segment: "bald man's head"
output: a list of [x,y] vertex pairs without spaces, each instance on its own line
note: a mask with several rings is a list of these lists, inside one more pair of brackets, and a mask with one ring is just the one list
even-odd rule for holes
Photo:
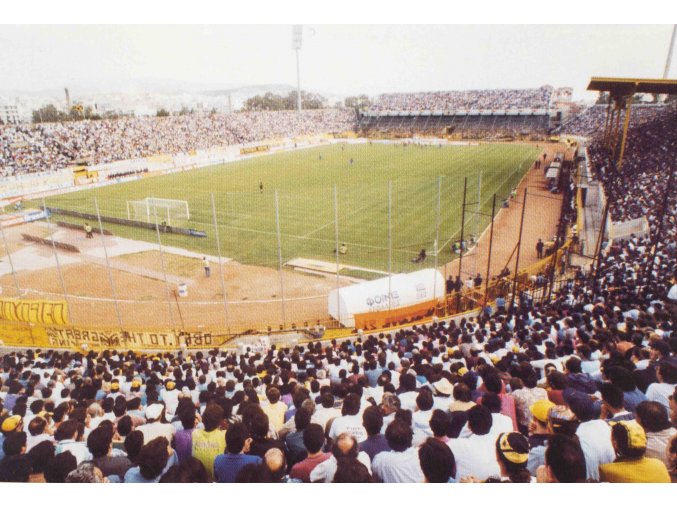
[[267,467],[273,476],[276,480],[280,480],[285,475],[286,467],[286,461],[283,453],[280,449],[276,448],[271,448],[265,453],[264,458],[264,462]]

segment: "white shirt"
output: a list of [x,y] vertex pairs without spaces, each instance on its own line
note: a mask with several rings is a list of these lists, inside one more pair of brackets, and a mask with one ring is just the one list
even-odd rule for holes
[[171,444],[175,429],[172,424],[157,422],[145,424],[138,427],[137,429],[143,433],[144,437],[144,444],[148,443],[152,440],[158,437],[166,437]]
[[[513,423],[511,418],[499,413],[492,413],[492,425],[489,434],[497,438],[499,434],[513,432]],[[459,435],[459,438],[468,438],[473,434],[466,422]]]
[[412,412],[416,410],[416,399],[419,393],[415,391],[410,391],[397,395],[400,401],[401,409],[404,410],[411,410]]
[[329,432],[329,438],[335,441],[339,435],[346,432],[349,433],[355,437],[359,443],[367,439],[367,434],[362,422],[362,417],[359,415],[352,415],[342,416],[334,419]]
[[418,451],[417,447],[412,447],[402,452],[393,451],[381,452],[375,456],[372,465],[372,469],[375,475],[384,483],[422,483],[425,478],[420,466]]
[[324,431],[329,420],[336,418],[341,417],[341,410],[337,408],[326,408],[322,406],[318,406],[313,414],[311,418],[311,423],[317,424],[321,426]]
[[496,436],[490,433],[488,434],[479,436],[474,434],[467,438],[461,439],[450,439],[447,444],[451,449],[454,455],[457,468],[456,480],[459,480],[464,477],[472,475],[483,481],[492,476],[499,477],[500,473],[499,465],[496,460]]
[[417,411],[413,413],[412,418],[413,425],[414,429],[422,432],[428,436],[433,436],[429,423],[432,416],[433,409],[425,411]]
[[166,411],[169,416],[173,416],[175,414],[178,404],[178,397],[181,392],[176,389],[168,390],[164,389],[161,392],[161,398],[165,403]]
[[676,384],[658,383],[653,383],[648,386],[646,393],[646,396],[649,401],[653,401],[658,402],[664,405],[667,409],[669,414],[670,410],[670,405],[669,396],[673,394],[675,389]]
[[[318,482],[329,483],[333,481],[337,468],[337,459],[332,455],[329,459],[317,465],[310,474],[310,482]],[[364,452],[359,452],[357,459],[366,466],[371,474],[371,465],[369,456]]]
[[55,454],[59,454],[68,451],[75,457],[78,465],[85,461],[91,460],[92,456],[84,442],[78,442],[72,439],[67,439],[56,443]]
[[581,423],[578,428],[576,434],[579,438],[586,462],[587,478],[597,481],[599,480],[599,466],[605,464],[613,462],[616,456],[611,441],[611,427],[604,421],[598,419]]

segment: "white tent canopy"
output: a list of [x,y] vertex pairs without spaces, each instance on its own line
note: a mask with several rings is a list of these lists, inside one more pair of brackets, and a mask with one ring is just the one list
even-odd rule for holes
[[382,311],[410,306],[443,297],[445,293],[445,281],[442,275],[434,269],[425,269],[420,271],[404,274],[398,274],[383,278],[333,290],[328,294],[328,313],[334,318],[340,321],[342,325],[349,327],[354,326],[354,314]]

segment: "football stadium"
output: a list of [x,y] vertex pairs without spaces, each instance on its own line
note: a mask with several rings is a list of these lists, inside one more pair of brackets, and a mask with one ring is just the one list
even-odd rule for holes
[[[673,335],[677,310],[677,80],[668,78],[676,30],[673,35],[663,78],[586,75],[584,90],[553,86],[470,88],[415,92],[387,91],[331,104],[295,87],[286,101],[270,92],[247,98],[239,108],[205,108],[105,114],[101,105],[66,94],[26,119],[13,104],[0,107],[0,482],[221,482],[519,482],[673,482],[677,480],[677,336]],[[305,28],[292,27],[292,47],[298,60]],[[594,104],[573,96],[592,93]]]

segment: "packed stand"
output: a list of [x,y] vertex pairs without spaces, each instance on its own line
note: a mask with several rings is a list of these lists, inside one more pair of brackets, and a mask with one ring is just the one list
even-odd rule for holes
[[[603,104],[595,104],[568,119],[564,124],[557,129],[556,133],[575,135],[589,137],[594,137],[603,135],[608,106]],[[633,104],[631,111],[631,125],[638,126],[653,121],[657,115],[664,113],[669,106],[659,105],[651,105]],[[620,126],[622,127],[624,112],[621,116]]]
[[290,111],[202,115],[196,114],[165,117],[128,117],[116,119],[25,125],[9,125],[0,127],[0,176],[9,176],[35,172],[54,171],[84,160],[91,164],[98,164],[162,154],[175,154],[233,144],[253,142],[262,140],[350,130],[354,129],[355,115],[352,110],[330,109],[298,112]]
[[410,93],[393,93],[380,95],[375,103],[370,107],[370,111],[436,111],[473,110],[534,109],[545,109],[549,107],[554,88],[546,85],[536,89],[500,89],[449,91]]

